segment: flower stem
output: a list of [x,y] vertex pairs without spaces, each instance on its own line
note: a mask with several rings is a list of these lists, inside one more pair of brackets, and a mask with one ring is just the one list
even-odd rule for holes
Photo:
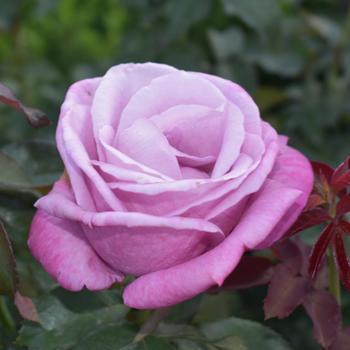
[[333,294],[337,301],[338,305],[341,305],[341,296],[340,281],[339,276],[336,265],[333,253],[333,248],[331,245],[328,250],[327,258],[328,266],[328,271],[329,289],[332,294]]
[[133,343],[139,342],[154,331],[155,331],[162,319],[166,317],[170,311],[170,307],[164,307],[166,308],[162,308],[155,310],[142,326],[140,330],[136,335],[133,341]]

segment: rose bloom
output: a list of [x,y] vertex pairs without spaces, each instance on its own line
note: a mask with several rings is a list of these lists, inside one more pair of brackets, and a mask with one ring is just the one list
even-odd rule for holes
[[51,192],[36,203],[37,210],[30,231],[29,246],[33,254],[62,287],[72,291],[106,289],[129,274],[137,278],[124,289],[124,304],[140,309],[164,307],[184,301],[214,286],[220,286],[235,268],[246,251],[266,248],[281,238],[303,209],[312,186],[313,176],[309,162],[302,154],[287,145],[287,137],[279,136],[269,124],[261,120],[257,106],[245,90],[235,83],[215,76],[194,72],[187,72],[162,64],[146,63],[142,64],[124,64],[113,67],[102,77],[78,81],[70,87],[62,106],[57,129],[57,146],[65,166],[65,173],[55,184]]

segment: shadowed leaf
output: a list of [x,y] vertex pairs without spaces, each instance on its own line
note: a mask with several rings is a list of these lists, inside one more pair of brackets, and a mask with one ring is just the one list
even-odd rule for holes
[[[105,349],[118,349],[117,342],[120,336],[124,346],[129,343],[134,337],[136,332],[131,331],[128,341],[123,340],[123,334],[118,331],[119,323],[125,316],[128,310],[124,305],[117,304],[91,311],[79,313],[73,312],[68,309],[57,299],[51,295],[45,295],[38,300],[34,300],[36,306],[39,314],[40,324],[25,324],[21,329],[17,340],[17,344],[25,346],[31,350],[37,349],[54,350],[60,349],[62,350],[75,349],[83,343],[86,345],[85,339],[91,339],[91,346],[89,349],[104,349],[103,342],[103,328],[110,327],[114,329],[114,347],[111,345]],[[97,337],[101,342],[99,347],[92,341],[97,333],[101,335]],[[121,332],[125,327],[121,326]],[[88,349],[87,347],[80,347],[83,349]]]
[[308,228],[321,224],[325,222],[330,219],[330,217],[326,211],[322,208],[314,208],[305,211],[301,214],[293,225],[290,229],[287,234],[287,237],[289,237]]
[[318,194],[311,194],[309,197],[306,207],[306,209],[312,209],[318,206],[325,204],[326,202],[324,198]]
[[348,195],[343,196],[340,200],[337,205],[336,212],[338,216],[341,216],[345,214],[350,211],[350,194],[346,194]]
[[337,339],[335,341],[332,345],[330,349],[331,350],[347,350],[349,349],[350,339],[350,327],[347,327],[341,331],[338,335]]
[[274,273],[268,288],[268,294],[264,302],[265,320],[273,317],[284,318],[290,315],[302,302],[308,291],[309,285],[308,279],[300,276],[295,276],[289,268],[283,264],[281,264],[275,268]]
[[2,149],[3,153],[16,160],[20,167],[25,170],[26,176],[32,187],[41,189],[51,185],[60,177],[64,169],[56,148],[55,144],[44,140],[31,140],[29,141],[23,141],[5,145]]
[[19,101],[14,95],[9,88],[7,88],[4,84],[0,83],[0,102],[11,107],[16,109],[24,114],[27,120],[32,127],[39,128],[44,127],[50,125],[50,121],[46,115],[42,111],[26,106]]
[[348,221],[342,220],[339,223],[339,225],[343,231],[345,233],[349,235],[350,233],[350,223]]
[[273,251],[278,258],[283,261],[283,263],[294,275],[298,274],[302,270],[304,262],[304,257],[301,248],[296,241],[290,239],[286,239],[285,241],[279,242],[272,247]]
[[[289,350],[291,349],[287,342],[276,332],[256,322],[232,317],[211,323],[203,324],[200,328],[201,331],[212,344],[218,344],[219,346],[214,346],[208,348],[210,349],[231,349],[264,350]],[[219,344],[227,338],[236,342],[227,347],[221,348]]]
[[330,166],[328,164],[316,161],[312,161],[311,164],[315,175],[320,176],[322,175],[326,178],[328,182],[330,182],[334,171],[334,169]]
[[233,272],[226,279],[224,283],[220,289],[230,289],[234,290],[239,289],[244,289],[268,283],[271,277],[273,265],[272,261],[266,257],[262,257],[246,255],[241,260],[239,264]]
[[341,327],[341,318],[340,309],[334,297],[329,292],[322,290],[317,290],[308,295],[303,304],[307,312],[313,323],[313,334],[316,339],[324,348],[328,348],[334,341]]
[[0,188],[16,188],[20,187],[28,188],[32,186],[32,184],[25,173],[23,169],[19,166],[17,162],[9,156],[1,152],[0,153]]

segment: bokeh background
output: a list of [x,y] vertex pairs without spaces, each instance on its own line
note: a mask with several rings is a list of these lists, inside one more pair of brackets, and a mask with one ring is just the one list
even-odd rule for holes
[[[313,159],[323,160],[335,165],[350,153],[350,18],[349,1],[340,0],[17,0],[0,0],[0,81],[6,84],[27,104],[44,110],[53,122],[50,127],[39,130],[30,128],[19,114],[0,105],[0,149],[19,163],[25,174],[17,181],[29,181],[43,189],[62,172],[62,165],[58,159],[54,144],[54,131],[61,104],[68,86],[76,80],[104,74],[110,66],[124,62],[140,62],[151,61],[167,63],[182,69],[210,72],[232,80],[240,84],[253,96],[260,108],[263,118],[272,123],[279,132],[287,134],[291,143]],[[32,205],[35,198],[20,189],[16,194],[0,192],[0,217],[9,231],[14,245],[23,291],[34,298],[49,292],[74,312],[85,312],[87,308],[107,299],[106,294],[81,293],[73,296],[59,288],[32,259],[26,246],[27,232],[33,212]],[[205,298],[194,322],[215,320],[233,315],[263,322],[262,302],[267,290],[262,287],[236,294],[228,293]],[[294,349],[319,349],[311,335],[311,322],[299,310],[285,321],[272,320],[265,323],[284,335]],[[51,346],[60,339],[61,329],[55,338],[43,336],[38,327],[21,329],[22,344],[32,344],[31,349],[42,349],[33,339],[37,336]],[[0,349],[27,349],[13,343],[17,336],[16,326],[11,328],[11,324],[2,328],[0,318]],[[187,320],[198,300],[177,308],[172,320]],[[350,321],[350,298],[345,297],[343,301],[345,320]],[[18,326],[22,322],[9,301],[4,299]],[[61,310],[56,304],[55,314],[60,315]],[[73,326],[66,327],[73,334]]]
[[[256,99],[263,117],[270,122],[280,131],[289,135],[291,143],[300,148],[311,157],[326,160],[335,163],[349,153],[350,117],[350,33],[349,1],[343,0],[102,0],[2,0],[0,14],[0,79],[11,87],[27,103],[41,108],[55,121],[67,87],[76,80],[103,74],[110,66],[123,62],[137,62],[152,61],[168,63],[179,68],[210,72],[238,82]],[[11,111],[1,109],[0,130],[0,143],[16,141],[34,135]],[[35,137],[52,137],[54,126],[49,130],[35,133]]]

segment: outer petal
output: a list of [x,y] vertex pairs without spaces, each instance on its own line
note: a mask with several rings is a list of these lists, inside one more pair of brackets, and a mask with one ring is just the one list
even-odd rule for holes
[[217,226],[210,222],[204,220],[179,217],[161,217],[142,214],[135,212],[107,212],[99,213],[85,211],[74,203],[73,199],[69,192],[69,184],[62,178],[47,196],[43,197],[36,203],[37,207],[56,218],[71,222],[77,222],[91,245],[102,258],[113,268],[126,274],[139,275],[162,269],[181,263],[201,254],[217,245],[224,239],[224,235]]
[[[289,169],[289,173],[281,170],[281,160],[277,161],[275,170],[266,181],[260,191],[254,195],[250,205],[233,231],[223,242],[213,249],[198,257],[179,265],[142,276],[128,286],[124,293],[124,301],[127,305],[141,309],[162,307],[178,303],[199,294],[215,284],[221,285],[225,279],[235,268],[245,250],[253,249],[267,241],[269,235],[273,234],[274,239],[278,239],[282,232],[279,228],[287,229],[286,225],[281,225],[281,221],[287,220],[289,226],[297,216],[291,213],[293,219],[286,218],[286,213],[290,213],[290,209],[295,207],[295,202],[302,208],[311,189],[312,172],[308,163],[302,155],[287,147],[282,155],[283,168]],[[301,184],[306,178],[306,186]],[[273,231],[277,230],[278,234]]]
[[[284,185],[300,190],[301,194],[294,204],[285,215],[284,217],[267,238],[257,246],[259,249],[270,246],[273,243],[281,238],[281,237],[295,221],[303,209],[306,203],[313,186],[313,172],[309,161],[299,152],[291,147],[285,146],[282,151],[276,162],[272,172],[270,173],[269,178],[274,179]],[[283,136],[280,142],[284,141]]]
[[81,228],[77,223],[52,216],[39,209],[35,215],[34,219],[31,226],[28,244],[33,254],[45,268],[49,274],[57,280],[65,288],[72,291],[76,291],[80,290],[85,286],[90,290],[99,290],[109,288],[114,282],[123,280],[123,275],[110,269],[99,257],[87,241]]

